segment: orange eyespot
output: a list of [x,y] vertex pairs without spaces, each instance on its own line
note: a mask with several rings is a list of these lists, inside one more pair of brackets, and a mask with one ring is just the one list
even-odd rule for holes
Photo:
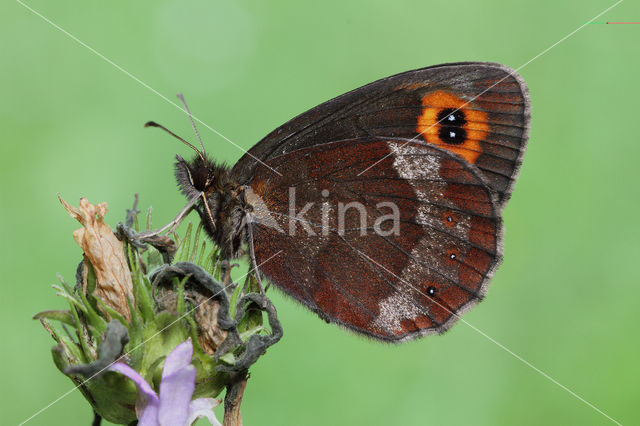
[[470,103],[450,93],[440,90],[427,93],[422,99],[423,110],[418,118],[416,131],[429,143],[435,144],[460,156],[470,163],[474,163],[482,153],[481,141],[485,139],[489,130],[486,112],[469,109]]

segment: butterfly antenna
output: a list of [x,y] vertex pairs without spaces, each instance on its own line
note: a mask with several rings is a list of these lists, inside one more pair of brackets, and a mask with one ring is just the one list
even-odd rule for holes
[[193,145],[181,137],[177,135],[165,127],[155,122],[151,121],[145,123],[144,127],[154,127],[159,128],[176,138],[195,151],[204,162],[206,162],[203,152],[201,152]]
[[177,96],[180,100],[184,106],[185,110],[192,125],[192,127],[200,143],[202,149],[202,153],[206,156],[206,152],[203,143],[196,126],[184,97],[181,93],[178,93]]

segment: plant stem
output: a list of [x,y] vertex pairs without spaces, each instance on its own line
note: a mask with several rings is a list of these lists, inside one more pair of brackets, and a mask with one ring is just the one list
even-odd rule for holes
[[225,409],[223,422],[223,426],[242,426],[242,418],[240,408],[244,391],[246,387],[248,376],[246,372],[238,374],[238,375],[227,387],[227,391],[224,402],[224,409]]
[[[224,413],[223,426],[242,426],[243,423],[240,409],[245,388],[247,383],[248,375],[248,371],[244,370],[231,377],[226,389],[226,393],[224,403]],[[223,281],[223,285],[225,289],[231,288],[231,271],[232,267],[227,260],[222,262],[221,269]]]
[[94,409],[94,419],[92,423],[92,426],[101,426],[102,418]]

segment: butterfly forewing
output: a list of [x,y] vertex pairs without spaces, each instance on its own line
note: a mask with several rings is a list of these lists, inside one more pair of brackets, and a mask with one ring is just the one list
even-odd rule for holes
[[[249,226],[253,227],[256,260],[264,274],[281,289],[325,319],[378,339],[399,341],[446,330],[464,309],[473,305],[483,297],[489,279],[501,257],[501,222],[495,198],[476,168],[448,150],[420,142],[396,138],[359,138],[307,147],[267,159],[266,164],[257,166],[246,197],[254,207]],[[380,163],[363,173],[365,167],[382,158]],[[272,261],[265,261],[281,250],[282,254]]]
[[[368,137],[396,137],[423,141],[440,147],[463,158],[468,163],[477,166],[483,179],[495,193],[500,211],[508,199],[519,170],[528,135],[530,111],[527,87],[521,77],[511,69],[500,64],[486,63],[460,63],[440,65],[407,72],[379,80],[326,102],[293,119],[271,133],[249,151],[234,167],[233,172],[242,184],[251,182],[258,159],[265,161],[297,149],[341,140]],[[361,163],[359,173],[371,166],[376,167],[380,159],[371,157],[369,163]]]

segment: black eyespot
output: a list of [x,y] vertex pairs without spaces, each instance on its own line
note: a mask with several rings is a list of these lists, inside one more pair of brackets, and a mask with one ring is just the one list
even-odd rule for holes
[[466,131],[464,129],[456,127],[444,127],[444,126],[440,128],[439,135],[440,139],[444,142],[448,144],[455,145],[459,145],[464,143],[467,137]]
[[437,118],[440,125],[439,136],[442,141],[449,144],[456,145],[464,143],[467,137],[467,132],[462,128],[467,122],[463,111],[450,108],[445,108],[439,112]]
[[450,256],[451,259],[454,260],[456,259],[456,254],[454,253],[453,252]]
[[446,220],[449,222],[452,222],[453,220],[454,219],[450,216],[447,216]]
[[438,114],[437,118],[437,122],[444,126],[450,126],[461,127],[465,125],[467,121],[464,112],[461,110],[456,110],[452,108],[446,108],[441,110]]
[[427,294],[431,296],[435,295],[436,291],[436,288],[432,286],[429,286],[427,289]]

